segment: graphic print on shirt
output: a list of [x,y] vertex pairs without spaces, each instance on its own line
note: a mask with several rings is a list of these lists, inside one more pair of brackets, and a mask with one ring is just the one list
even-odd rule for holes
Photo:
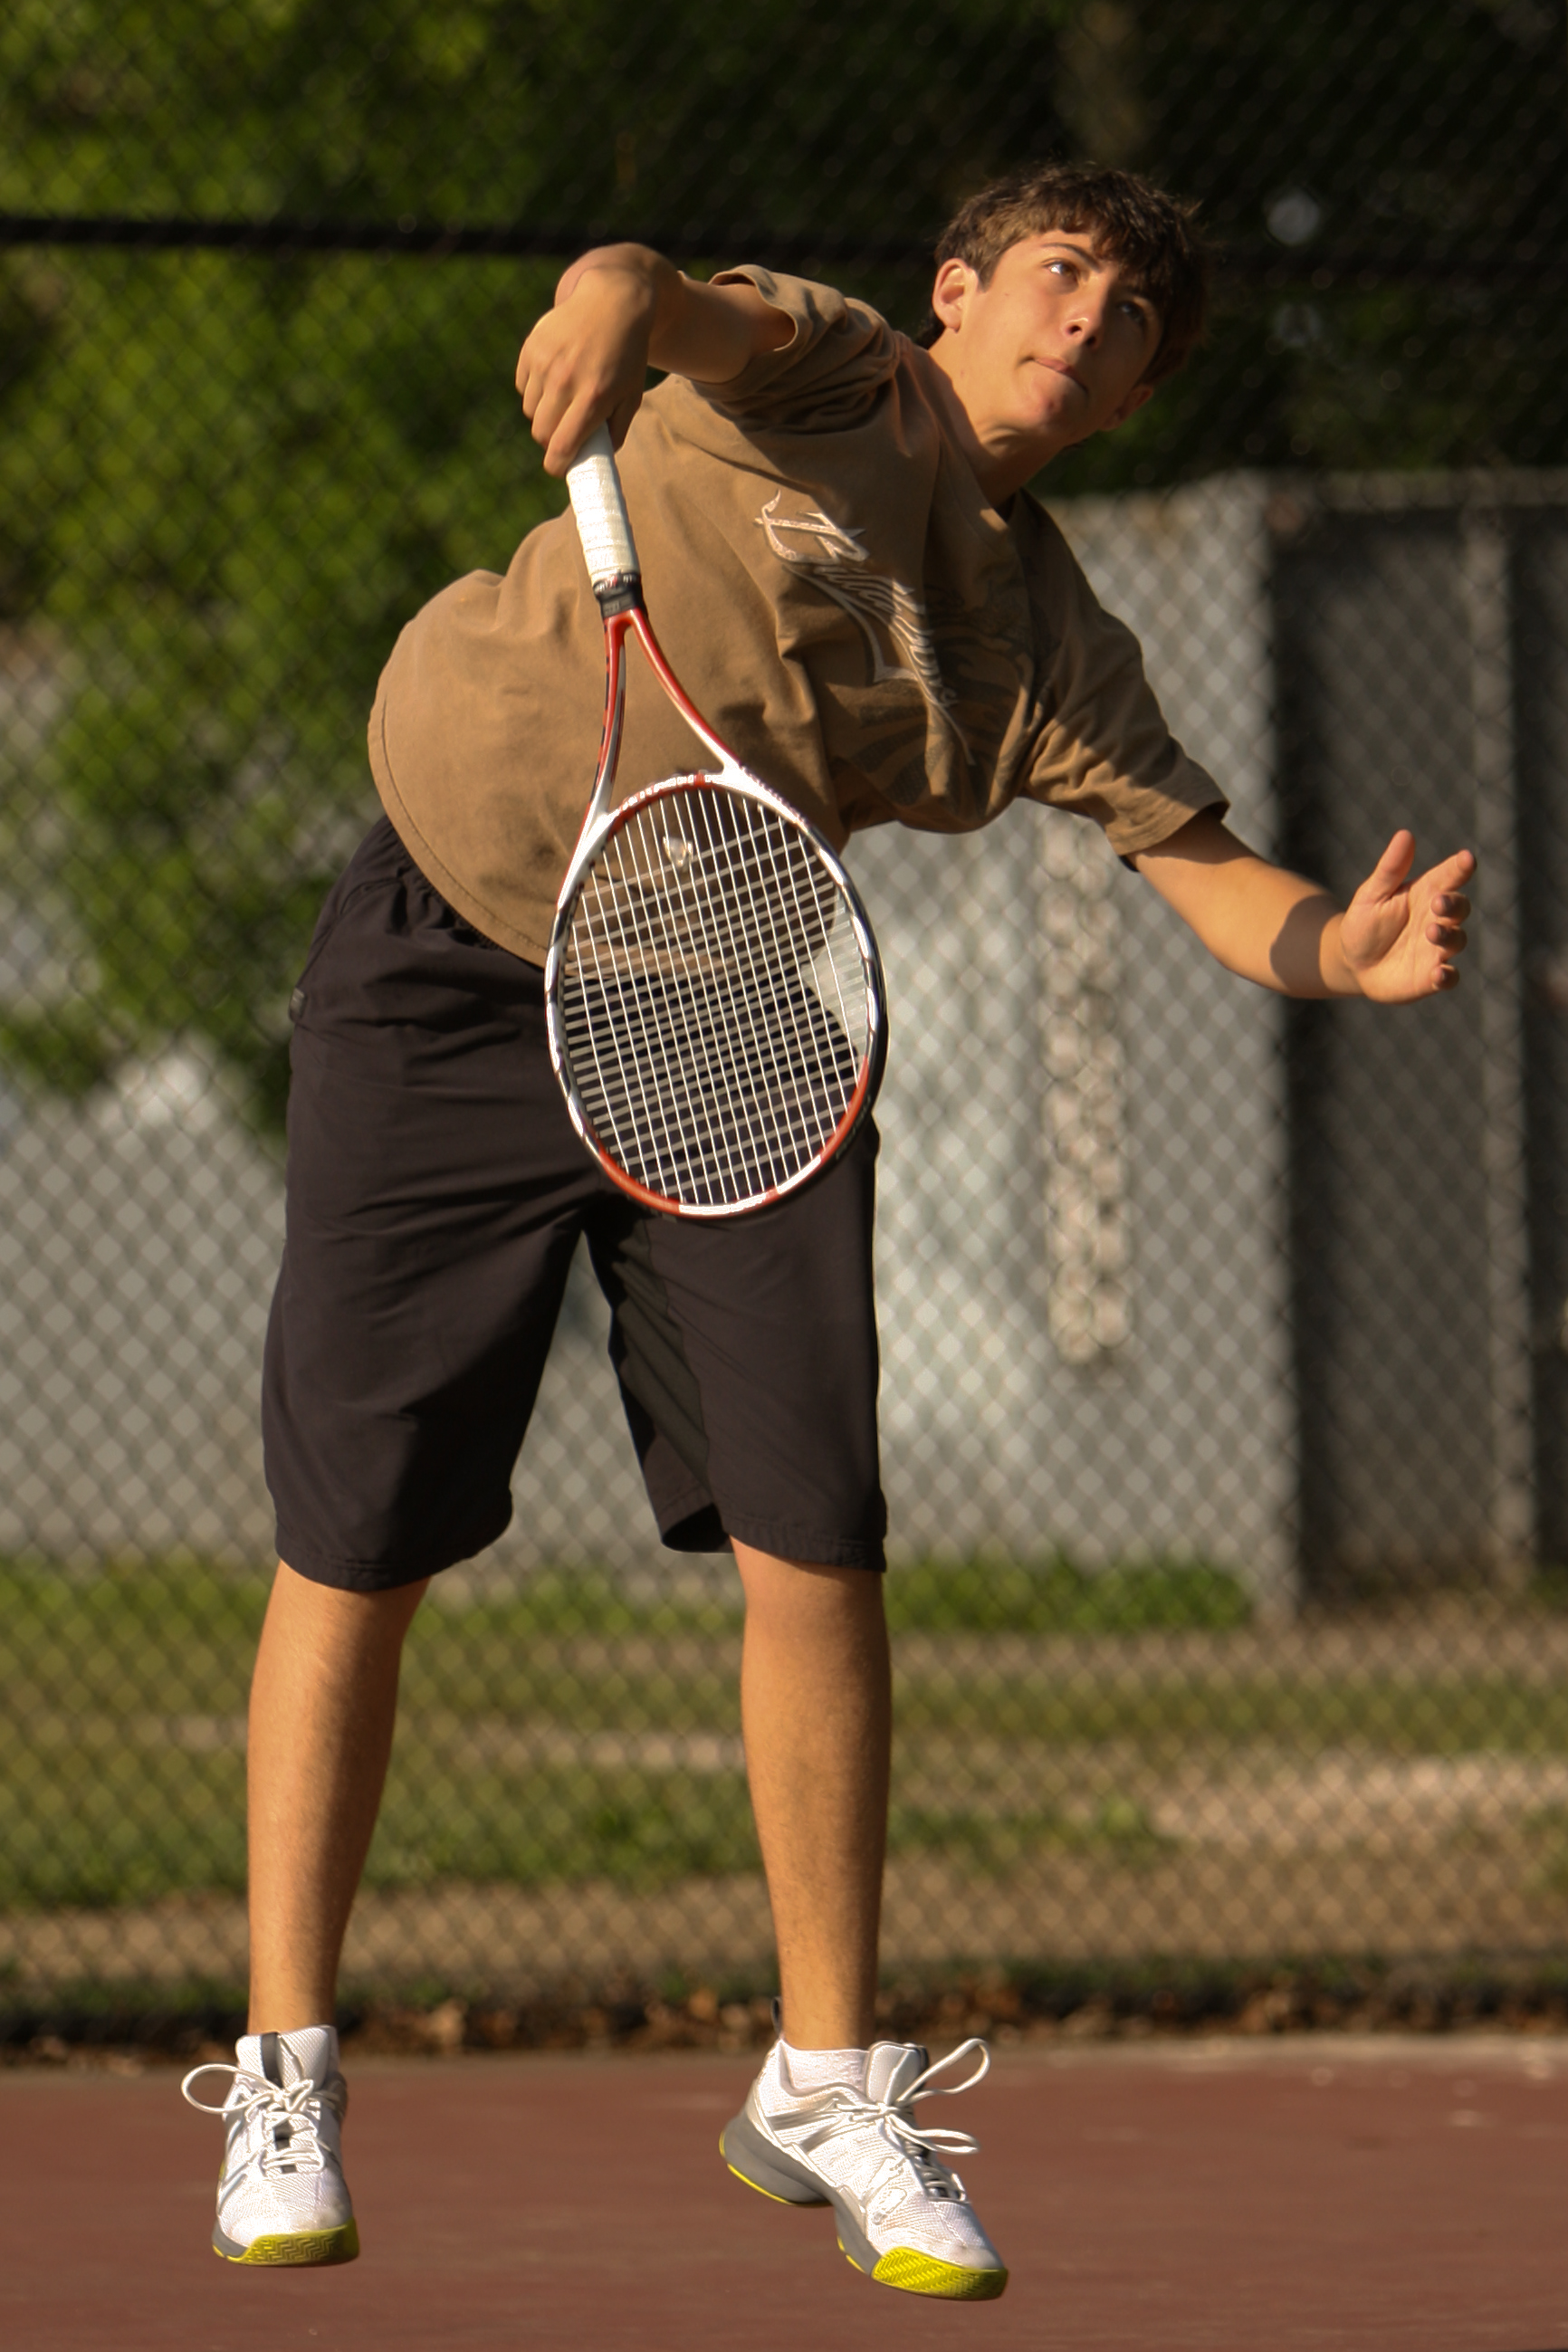
[[[916,687],[930,715],[948,735],[967,766],[972,749],[952,711],[957,698],[942,677],[922,603],[900,582],[867,569],[869,560],[859,532],[843,528],[817,508],[789,517],[777,512],[783,490],[777,491],[756,518],[773,554],[797,576],[806,579],[855,621],[868,646],[875,684],[908,679]],[[883,651],[882,631],[902,659],[888,661]],[[784,534],[803,536],[821,551],[792,545]]]

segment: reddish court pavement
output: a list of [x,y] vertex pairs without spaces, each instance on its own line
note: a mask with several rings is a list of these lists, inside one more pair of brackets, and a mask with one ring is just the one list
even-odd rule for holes
[[999,2304],[944,2306],[870,2286],[837,2255],[827,2214],[784,2210],[734,2184],[718,2163],[715,2134],[743,2092],[749,2065],[710,2057],[530,2057],[367,2063],[353,2069],[348,2148],[366,2255],[341,2272],[253,2273],[220,2264],[206,2249],[218,2131],[180,2104],[174,2074],[8,2074],[0,2079],[0,2340],[9,2352],[512,2352],[512,2347],[803,2352],[937,2346],[1115,2347],[1115,2352],[1547,2352],[1568,2344],[1568,2041],[1347,2041],[1322,2037],[1287,2044],[1211,2043],[1005,2054],[981,2089],[929,2116],[973,2127],[984,2149],[963,2168],[1015,2274]]

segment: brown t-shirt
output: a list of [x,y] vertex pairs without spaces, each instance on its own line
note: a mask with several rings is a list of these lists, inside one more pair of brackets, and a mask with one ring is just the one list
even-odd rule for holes
[[[794,340],[717,388],[670,377],[645,399],[619,458],[653,627],[690,698],[731,751],[842,846],[851,832],[889,820],[946,833],[978,829],[1021,795],[1092,817],[1122,856],[1154,845],[1225,796],[1172,738],[1144,678],[1137,640],[1100,608],[1057,527],[1026,492],[996,512],[945,430],[931,361],[869,309],[823,287],[751,268],[741,273],[795,323]],[[604,634],[571,519],[567,514],[530,532],[503,576],[474,572],[438,594],[402,632],[383,676],[370,724],[370,760],[387,814],[426,877],[481,932],[532,961],[543,961],[557,893],[591,793],[603,709]],[[618,792],[704,763],[700,750],[633,650]]]

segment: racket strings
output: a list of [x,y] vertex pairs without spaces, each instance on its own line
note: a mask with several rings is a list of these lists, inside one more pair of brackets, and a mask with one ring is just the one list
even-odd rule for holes
[[874,1009],[864,961],[838,884],[805,834],[763,803],[727,790],[693,783],[639,810],[611,835],[583,884],[565,949],[560,994],[563,1043],[573,1087],[603,1146],[637,1184],[690,1207],[722,1208],[766,1195],[803,1174],[821,1157],[851,1111],[869,1047]]
[[[733,902],[721,896],[716,904],[717,926],[700,950],[694,946],[692,893],[683,888],[659,946],[656,985],[627,987],[625,954],[618,958],[592,1027],[600,1096],[595,1121],[634,1174],[655,1189],[710,1205],[753,1194],[786,1181],[832,1134],[858,1075],[842,1034],[827,1034],[819,1010],[790,976],[776,922],[770,925],[766,962],[742,953]],[[759,1037],[771,1048],[763,1066],[757,1061]],[[659,1074],[657,1087],[647,1080],[650,1062]]]

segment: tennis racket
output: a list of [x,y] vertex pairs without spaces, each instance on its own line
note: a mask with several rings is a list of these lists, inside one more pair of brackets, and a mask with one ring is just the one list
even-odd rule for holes
[[[739,762],[693,708],[659,649],[643,604],[639,566],[607,430],[591,436],[566,477],[589,576],[604,618],[607,667],[604,730],[592,799],[558,900],[544,972],[549,1048],[574,1129],[609,1179],[644,1204],[680,1216],[723,1217],[760,1208],[805,1184],[845,1148],[872,1106],[885,1062],[887,1022],[883,975],[869,921],[833,847],[809,822]],[[612,806],[624,718],[628,637],[635,635],[673,707],[718,763],[717,771],[670,775]]]

